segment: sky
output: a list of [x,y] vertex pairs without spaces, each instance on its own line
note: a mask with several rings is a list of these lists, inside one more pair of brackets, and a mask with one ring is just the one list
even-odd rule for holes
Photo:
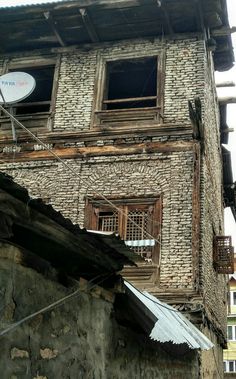
[[[235,182],[236,180],[236,104],[232,104],[227,106],[227,123],[230,128],[235,128],[234,132],[230,133],[229,138],[229,142],[226,148],[231,151],[232,162],[233,176]],[[232,235],[233,244],[236,252],[236,224],[229,208],[225,209],[225,235]],[[57,0],[17,0],[0,0],[0,6],[10,6],[28,4],[32,4],[52,2],[56,2]],[[221,73],[216,72],[216,82],[229,81],[234,81],[236,84],[236,65],[231,70]],[[229,19],[231,26],[236,26],[236,0],[227,0]],[[233,88],[219,89],[219,95],[232,95],[236,96],[236,86]],[[236,57],[236,33],[232,34],[232,39]]]

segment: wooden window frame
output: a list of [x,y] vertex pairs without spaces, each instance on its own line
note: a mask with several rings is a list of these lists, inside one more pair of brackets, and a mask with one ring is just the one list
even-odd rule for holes
[[[137,208],[142,209],[147,208],[147,206],[153,207],[152,218],[156,221],[150,227],[150,231],[147,232],[156,239],[160,239],[161,229],[162,205],[161,197],[147,198],[143,197],[133,198],[108,198],[116,207],[120,208],[122,212],[119,213],[118,218],[118,233],[125,241],[126,233],[127,219],[125,215],[127,214],[127,209]],[[86,198],[85,209],[85,220],[84,224],[85,228],[94,230],[98,230],[98,224],[99,220],[98,215],[99,210],[107,211],[112,210],[112,207],[107,204],[103,199],[99,198]],[[151,261],[155,264],[159,264],[160,248],[160,244],[156,242],[153,251]]]
[[[60,65],[60,57],[41,58],[37,57],[30,58],[24,58],[20,59],[18,58],[8,62],[8,63],[5,67],[5,74],[11,70],[16,70],[20,71],[26,68],[33,68],[35,69],[50,66],[54,66],[53,82],[51,94],[50,106],[49,111],[41,112],[36,112],[18,115],[17,118],[24,124],[32,120],[35,122],[35,129],[37,129],[37,125],[46,125],[42,127],[38,127],[39,132],[42,129],[48,131],[53,131],[53,123],[55,114],[56,98],[58,88],[58,84]],[[4,116],[0,116],[0,122],[1,124],[10,122],[9,119]],[[43,102],[33,102],[28,104],[35,105],[41,103],[43,104]],[[14,108],[16,109],[18,107],[13,105],[8,108],[12,108],[14,113]],[[18,106],[25,106],[25,103],[19,103]],[[8,128],[11,130],[11,127]]]
[[214,236],[213,245],[213,266],[217,273],[222,274],[233,274],[234,272],[234,249],[232,245],[232,240],[231,236]]
[[[163,50],[155,51],[155,53],[153,50],[141,55],[136,53],[122,54],[106,58],[100,55],[99,54],[95,81],[94,104],[91,127],[100,129],[109,127],[110,126],[116,126],[116,129],[120,127],[124,128],[140,125],[148,125],[159,124],[163,122],[163,100],[164,74],[165,54]],[[157,57],[157,93],[156,95],[157,103],[155,107],[146,107],[108,110],[103,109],[104,98],[106,97],[107,83],[107,68],[110,63],[127,60],[133,60],[149,58],[154,58]]]

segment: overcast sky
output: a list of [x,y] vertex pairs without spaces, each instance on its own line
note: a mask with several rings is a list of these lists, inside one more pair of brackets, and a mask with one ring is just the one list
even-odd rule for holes
[[[228,126],[231,128],[235,128],[235,132],[231,133],[230,132],[229,143],[226,147],[230,150],[232,155],[232,161],[234,182],[236,179],[236,104],[232,104],[227,106],[227,116]],[[236,251],[236,225],[229,209],[226,209],[225,214],[225,234],[229,234],[233,236],[233,241]],[[58,0],[29,0],[0,0],[0,6],[7,6],[29,4],[46,3],[51,2],[55,2]],[[236,66],[230,70],[226,72],[222,73],[216,73],[216,78],[217,82],[222,81],[228,80],[236,82]],[[236,0],[227,0],[228,6],[228,11],[230,23],[231,26],[236,26]],[[220,94],[225,94],[236,95],[236,87],[226,90],[222,88]],[[236,56],[236,32],[232,36],[233,43]]]

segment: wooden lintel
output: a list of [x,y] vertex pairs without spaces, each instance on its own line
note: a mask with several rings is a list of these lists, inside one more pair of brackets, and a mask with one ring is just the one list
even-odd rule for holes
[[82,18],[83,23],[87,31],[92,42],[99,42],[99,38],[97,33],[92,22],[88,12],[89,11],[84,8],[80,8],[79,11]]
[[50,12],[44,12],[44,16],[47,21],[48,22],[56,37],[61,46],[64,47],[66,46],[66,44],[63,40],[59,32],[57,26],[56,28],[56,23],[53,18]]
[[[145,143],[135,144],[127,146],[127,144],[114,146],[104,146],[80,147],[76,148],[72,147],[66,148],[57,148],[53,149],[53,153],[57,155],[61,159],[72,159],[93,156],[125,155],[140,154],[148,154],[158,152],[168,153],[179,151],[187,151],[192,150],[193,146],[193,141],[175,141],[173,142],[167,142],[165,143],[161,142]],[[55,160],[55,156],[47,150],[41,151],[28,151],[16,153],[14,155],[14,162],[26,161],[39,160]],[[8,162],[12,162],[12,154],[6,153],[1,153],[0,158],[4,163]]]

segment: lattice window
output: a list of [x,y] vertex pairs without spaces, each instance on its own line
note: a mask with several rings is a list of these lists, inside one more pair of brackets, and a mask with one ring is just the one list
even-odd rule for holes
[[149,261],[157,261],[157,256],[159,249],[159,247],[156,241],[159,237],[160,223],[160,200],[152,199],[146,199],[142,201],[145,203],[139,203],[137,199],[125,200],[112,200],[121,211],[114,210],[107,206],[101,201],[97,200],[93,200],[88,205],[86,218],[88,219],[85,225],[88,228],[105,232],[113,232],[119,234],[126,244],[128,246],[135,252],[144,258]]
[[214,262],[214,266],[217,272],[220,273],[226,274],[230,274],[234,273],[234,250],[232,246],[231,237],[229,236],[215,236],[214,241],[214,257],[213,255]]
[[98,230],[106,232],[111,232],[118,233],[118,213],[113,211],[98,211]]

